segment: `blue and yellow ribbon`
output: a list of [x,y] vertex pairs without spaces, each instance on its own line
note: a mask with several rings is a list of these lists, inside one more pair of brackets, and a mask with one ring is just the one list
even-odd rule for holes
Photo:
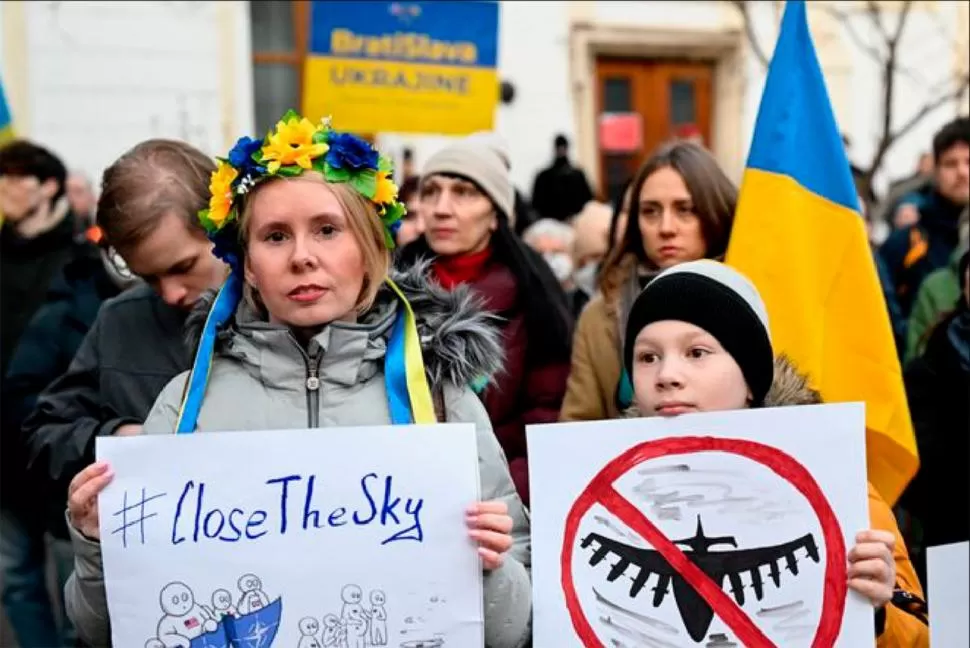
[[[412,308],[401,289],[388,277],[386,283],[399,299],[400,303],[385,356],[385,379],[391,423],[395,425],[432,424],[437,421],[430,389],[427,381],[416,321]],[[232,271],[219,292],[206,320],[186,386],[175,432],[181,434],[194,432],[205,394],[218,330],[234,313],[242,294],[242,283],[239,273]]]

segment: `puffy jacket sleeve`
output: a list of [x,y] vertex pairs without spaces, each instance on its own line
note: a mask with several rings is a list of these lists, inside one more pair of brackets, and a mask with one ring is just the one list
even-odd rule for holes
[[[76,628],[79,636],[87,645],[98,647],[110,645],[110,627],[104,580],[101,548],[100,543],[82,535],[67,521],[75,556],[74,570],[65,587],[65,606],[67,614]],[[144,424],[143,433],[150,434],[172,433],[175,429],[183,387],[187,373],[173,379],[160,394]]]
[[566,387],[566,391],[560,414],[560,421],[577,421],[600,420],[609,418],[607,403],[602,399],[604,391],[598,383],[595,367],[597,359],[593,357],[595,330],[595,324],[598,318],[605,317],[605,304],[601,297],[595,297],[585,308],[579,318],[574,336],[570,369]]
[[[870,483],[868,488],[870,513],[870,522],[873,528],[888,531],[894,534],[896,538],[894,557],[896,572],[896,588],[925,600],[924,594],[915,570],[910,560],[906,546],[890,508]],[[891,603],[885,607],[885,625],[883,631],[877,638],[877,648],[924,648],[929,646],[929,628],[923,621],[910,613]]]
[[175,432],[185,386],[190,372],[184,372],[171,380],[158,396],[145,421],[143,430],[143,434],[170,434]]
[[506,502],[513,524],[513,544],[500,568],[485,573],[483,581],[485,646],[489,648],[521,648],[531,640],[531,552],[529,515],[515,489],[503,450],[493,432],[486,412],[477,396],[469,389],[462,390],[449,386],[444,393],[448,422],[474,422],[476,426],[480,476],[480,500],[485,501],[499,500]]
[[77,531],[68,518],[67,523],[74,552],[74,569],[65,585],[64,594],[64,602],[67,615],[74,625],[78,636],[85,645],[99,648],[111,645],[111,634],[107,603],[100,543],[84,536]]

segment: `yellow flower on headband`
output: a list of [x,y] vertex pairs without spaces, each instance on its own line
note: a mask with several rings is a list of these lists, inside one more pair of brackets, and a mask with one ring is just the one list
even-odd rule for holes
[[373,198],[373,202],[379,204],[391,203],[397,198],[398,192],[398,188],[390,177],[391,172],[379,171],[377,177],[375,193]]
[[208,218],[215,227],[221,228],[229,215],[232,203],[232,184],[238,174],[237,170],[225,161],[219,161],[216,171],[212,172],[210,183],[210,198]]
[[313,159],[320,157],[328,151],[328,146],[325,142],[314,143],[314,136],[318,128],[306,118],[291,117],[287,120],[278,122],[275,133],[270,133],[267,143],[263,146],[262,151],[263,160],[270,174],[275,174],[281,166],[296,164],[305,169],[312,168]]

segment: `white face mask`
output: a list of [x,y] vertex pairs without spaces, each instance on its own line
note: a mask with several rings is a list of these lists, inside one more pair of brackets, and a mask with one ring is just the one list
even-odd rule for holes
[[578,287],[588,295],[593,295],[596,291],[597,285],[598,263],[594,261],[590,261],[583,265],[573,273],[573,280]]
[[570,277],[573,271],[573,263],[569,254],[560,252],[543,253],[543,257],[560,283],[566,282]]

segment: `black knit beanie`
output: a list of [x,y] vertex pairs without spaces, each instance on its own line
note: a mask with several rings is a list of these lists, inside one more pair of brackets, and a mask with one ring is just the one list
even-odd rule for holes
[[677,265],[662,272],[639,294],[631,309],[626,327],[624,358],[626,370],[633,377],[633,351],[636,337],[644,327],[656,321],[675,320],[694,324],[711,334],[733,358],[739,366],[753,397],[753,407],[761,406],[773,380],[773,353],[768,327],[767,311],[756,288],[747,278],[729,266],[710,260],[700,260]]

